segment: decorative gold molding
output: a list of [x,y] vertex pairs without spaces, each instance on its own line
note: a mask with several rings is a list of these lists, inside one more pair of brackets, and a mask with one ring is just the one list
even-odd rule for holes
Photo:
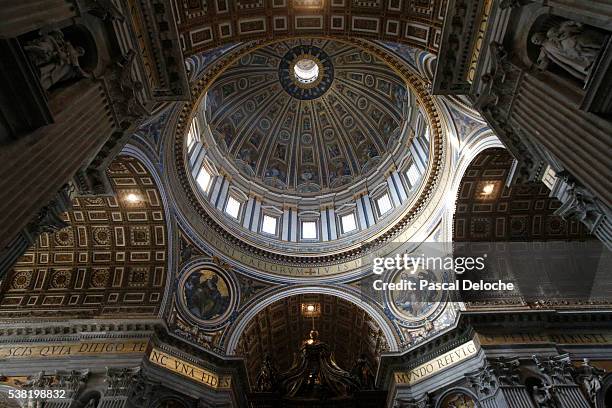
[[426,379],[441,371],[445,370],[475,356],[479,350],[478,346],[472,339],[460,346],[429,361],[418,366],[407,372],[395,372],[393,376],[395,385],[413,385]]
[[486,0],[483,9],[480,20],[479,27],[473,46],[470,60],[470,64],[468,70],[466,74],[466,78],[469,83],[473,82],[479,57],[484,41],[484,37],[486,33],[488,25],[488,21],[490,16],[493,2],[493,0]]
[[57,343],[42,345],[18,344],[0,345],[0,359],[7,359],[11,360],[16,359],[41,358],[55,358],[79,356],[97,356],[103,354],[137,354],[144,353],[148,344],[148,340],[131,340],[133,341],[93,342]]

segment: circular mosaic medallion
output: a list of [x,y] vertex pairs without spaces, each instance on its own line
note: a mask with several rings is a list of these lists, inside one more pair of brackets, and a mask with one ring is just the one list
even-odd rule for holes
[[[386,292],[388,304],[393,313],[398,319],[400,324],[410,327],[417,327],[425,323],[426,319],[439,312],[443,309],[445,302],[445,297],[442,291],[432,290],[410,290],[396,290]],[[441,282],[445,279],[441,277],[436,273],[420,268],[414,273],[411,271],[399,271],[392,275],[391,282],[398,284],[403,281],[408,282],[412,282],[418,288],[419,281],[424,280],[431,282]]]
[[55,241],[58,246],[70,246],[74,245],[74,235],[71,227],[67,227],[58,231],[54,234]]
[[303,100],[310,100],[315,99],[323,95],[329,88],[333,82],[334,74],[333,65],[328,55],[320,48],[310,45],[300,45],[289,50],[283,57],[279,65],[279,79],[285,91],[295,98]]
[[101,245],[110,245],[111,237],[111,232],[110,228],[103,226],[101,227],[93,227],[92,230],[92,235],[94,240],[96,244]]
[[213,265],[204,264],[191,269],[183,275],[179,282],[179,302],[189,318],[201,325],[206,326],[214,325],[224,321],[231,313],[235,305],[236,295],[234,286],[225,272]]

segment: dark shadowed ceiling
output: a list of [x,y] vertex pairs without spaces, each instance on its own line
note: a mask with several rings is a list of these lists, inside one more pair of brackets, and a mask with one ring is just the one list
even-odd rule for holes
[[457,198],[454,222],[453,240],[458,242],[465,241],[531,241],[592,239],[582,224],[576,221],[566,221],[552,213],[561,205],[557,199],[549,197],[550,191],[542,182],[530,184],[516,184],[509,187],[505,186],[512,164],[513,158],[504,148],[486,149],[476,157],[466,171],[462,180]]
[[150,173],[138,160],[125,156],[118,156],[107,170],[115,195],[73,199],[73,210],[63,214],[69,226],[56,232],[41,234],[36,243],[19,260],[3,282],[0,294],[0,317],[35,316],[121,317],[126,318],[137,316],[155,317],[159,310],[166,282],[167,249],[165,217],[159,192]]
[[313,324],[313,319],[302,312],[302,306],[311,304],[320,307],[320,317],[314,317],[314,326],[320,335],[320,340],[328,343],[338,364],[346,370],[350,370],[361,353],[365,353],[373,368],[374,362],[381,349],[385,347],[385,340],[378,327],[364,310],[349,302],[333,296],[313,294],[305,294],[286,298],[272,304],[256,315],[248,324],[241,337],[238,350],[246,359],[247,367],[252,384],[254,384],[263,359],[266,355],[270,355],[280,371],[286,370],[290,367],[294,357],[303,341],[307,339]]

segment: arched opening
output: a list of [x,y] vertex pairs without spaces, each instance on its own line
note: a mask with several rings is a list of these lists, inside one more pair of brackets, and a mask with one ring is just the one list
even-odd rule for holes
[[338,366],[347,371],[351,370],[359,359],[364,357],[371,370],[376,367],[380,353],[387,348],[386,341],[379,326],[366,311],[355,304],[335,296],[320,294],[299,294],[280,299],[261,310],[249,321],[241,335],[237,349],[238,354],[244,357],[251,384],[257,384],[257,377],[264,362],[265,357],[269,356],[279,372],[286,371],[291,368],[294,359],[299,353],[301,345],[310,338],[310,331],[316,330],[320,341],[328,344]]
[[298,59],[293,68],[296,79],[300,82],[307,84],[316,81],[319,75],[319,67],[316,61],[312,59],[307,57],[302,58]]
[[546,391],[542,379],[535,377],[527,377],[524,381],[525,387],[532,401],[539,407],[538,401],[542,399],[545,395]]
[[75,408],[97,408],[101,397],[101,393],[97,391],[91,390],[92,391],[87,391],[82,394],[78,399]]
[[452,391],[442,398],[438,406],[440,408],[477,408],[480,406],[478,403],[476,398],[464,391],[460,390],[456,391]]
[[154,408],[188,408],[188,406],[183,402],[175,398],[164,398],[155,405],[154,404]]
[[376,390],[375,373],[380,353],[386,346],[382,331],[365,310],[341,298],[325,294],[303,293],[279,300],[260,310],[248,324],[240,339],[239,349],[246,362],[251,392],[249,399],[262,406],[280,406],[355,407],[358,400],[366,406],[383,406],[386,399],[386,391]]

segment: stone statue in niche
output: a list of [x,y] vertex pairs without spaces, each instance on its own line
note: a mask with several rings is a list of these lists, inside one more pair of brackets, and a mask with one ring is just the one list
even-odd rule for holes
[[59,30],[55,30],[27,43],[24,47],[24,49],[29,58],[39,71],[40,80],[42,87],[46,90],[50,89],[53,85],[70,79],[83,77],[87,78],[91,76],[80,67],[78,59],[85,54],[85,50],[81,47],[72,45],[69,41],[65,40],[63,33]]
[[91,8],[89,11],[89,13],[103,20],[117,21],[122,22],[126,20],[123,14],[121,9],[114,4],[112,0],[90,0]]
[[531,41],[534,44],[540,46],[540,54],[537,61],[538,68],[545,70],[549,68],[551,62],[562,68],[570,74],[582,81],[586,81],[589,74],[598,56],[606,41],[606,36],[596,30],[574,21],[569,20],[551,27],[546,33],[537,33],[532,36]]
[[598,226],[602,218],[607,215],[599,204],[599,200],[588,190],[576,182],[573,177],[563,170],[556,175],[561,179],[568,184],[567,197],[562,206],[557,210],[557,214],[561,215],[565,219],[575,219],[583,223],[592,231]]

